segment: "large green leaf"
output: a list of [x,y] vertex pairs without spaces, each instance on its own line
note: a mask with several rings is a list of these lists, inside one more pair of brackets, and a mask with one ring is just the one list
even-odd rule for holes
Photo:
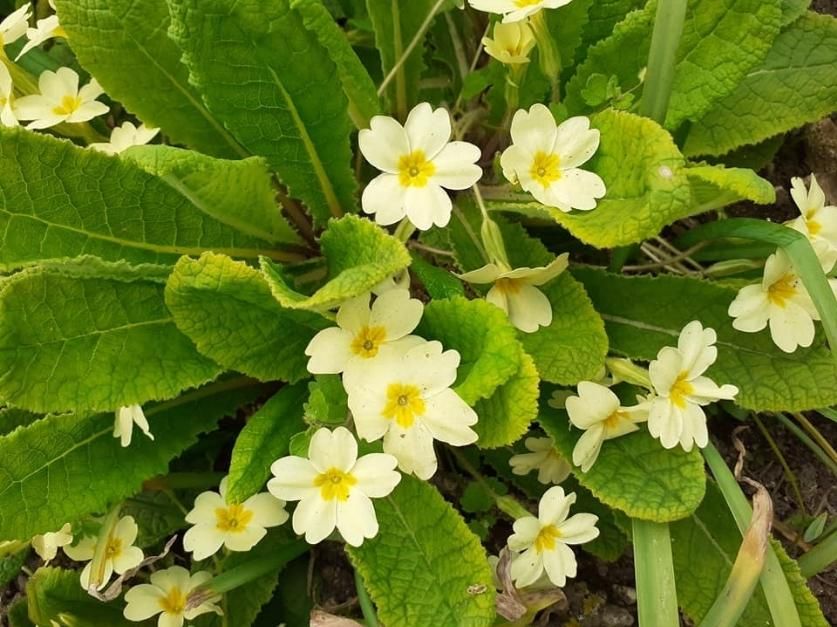
[[303,402],[307,394],[307,386],[303,383],[292,386],[287,386],[274,395],[255,413],[249,418],[246,425],[237,438],[232,452],[227,485],[227,498],[234,502],[242,502],[263,488],[265,481],[270,477],[270,465],[279,458],[288,454],[290,437],[306,428],[303,418]]
[[[658,522],[666,522],[683,518],[695,510],[703,499],[705,488],[705,474],[701,454],[695,449],[688,453],[679,448],[667,450],[643,428],[643,430],[605,442],[593,467],[584,474],[576,469],[575,476],[579,483],[591,491],[596,498],[607,505],[625,512],[629,517]],[[539,423],[553,439],[558,450],[566,459],[571,459],[574,447],[582,432],[572,428],[566,412],[542,404]]]
[[[380,53],[383,73],[387,75],[397,62],[401,60],[405,50],[417,33],[422,23],[429,14],[436,0],[413,0],[406,2],[395,0],[365,0],[375,35],[375,43]],[[392,101],[400,100],[411,106],[416,104],[420,77],[425,66],[424,61],[424,46],[422,41],[403,62],[402,77],[392,81],[389,94],[399,94],[392,97]]]
[[34,422],[41,417],[39,414],[16,408],[7,407],[0,410],[0,435],[5,435],[13,431],[18,427]]
[[167,36],[169,13],[165,0],[56,0],[61,21],[80,64],[99,80],[110,96],[118,100],[150,126],[156,126],[175,141],[213,155],[228,157],[240,157],[246,154],[219,119],[208,111],[195,89],[189,84],[187,70],[180,62],[180,51]]
[[419,625],[456,625],[462,627],[488,626],[494,623],[494,588],[486,554],[478,539],[467,527],[461,517],[428,483],[403,475],[400,484],[390,496],[374,501],[380,528],[378,535],[357,548],[347,548],[351,561],[360,573],[376,605],[380,619],[389,627],[413,627]]
[[809,122],[813,122],[837,110],[837,18],[809,13],[790,26],[776,38],[770,51],[762,62],[750,70],[734,91],[714,104],[691,128],[684,147],[686,155],[720,155],[746,144],[754,144]]
[[599,174],[606,184],[607,194],[592,211],[566,213],[554,208],[549,208],[530,200],[496,201],[489,204],[493,208],[527,212],[533,210],[547,214],[579,239],[600,248],[627,245],[657,235],[664,226],[693,212],[684,159],[668,132],[651,120],[626,112],[607,110],[592,117],[592,126],[601,131],[601,144],[594,158],[584,167]]
[[313,336],[329,322],[315,313],[283,309],[272,295],[269,287],[258,270],[222,255],[206,253],[197,260],[185,257],[178,262],[166,285],[165,300],[179,330],[191,339],[201,353],[228,369],[235,370],[264,381],[277,380],[295,381],[307,376],[305,348]]
[[612,34],[616,25],[620,22],[632,11],[642,8],[646,0],[596,0],[591,5],[588,11],[589,18],[583,30],[582,37],[582,44],[577,53],[577,64],[581,63],[586,57],[591,47],[596,43]]
[[716,209],[741,200],[749,200],[758,204],[773,204],[776,197],[774,186],[768,181],[758,176],[753,170],[742,168],[725,168],[721,166],[701,164],[688,168],[686,173],[692,190],[692,197],[698,212],[712,209]]
[[728,306],[737,294],[735,289],[686,277],[627,277],[609,274],[589,268],[575,268],[573,272],[584,284],[596,308],[604,319],[612,350],[635,359],[648,360],[655,358],[660,348],[676,344],[680,329],[695,318],[718,332],[718,359],[707,374],[720,384],[729,383],[736,385],[740,391],[735,402],[745,408],[761,411],[799,411],[837,404],[837,367],[819,331],[812,347],[788,354],[781,351],[774,345],[767,330],[756,334],[739,332],[732,328],[732,320],[727,313]]
[[289,0],[241,0],[231,3],[227,0],[168,0],[172,18],[170,34],[180,47],[194,83],[210,109],[250,153],[265,156],[293,195],[304,201],[317,219],[324,222],[329,215],[338,215],[354,209],[356,184],[352,175],[348,107],[336,66],[317,37],[305,27],[302,16],[290,9]]
[[199,153],[160,145],[132,147],[123,153],[123,157],[135,162],[143,169],[161,179],[206,214],[244,233],[268,242],[299,243],[301,239],[283,218],[276,205],[276,191],[266,162],[263,158],[255,157],[236,161],[216,159]]
[[331,220],[320,241],[322,250],[327,262],[329,280],[310,296],[299,293],[290,286],[281,267],[265,258],[261,260],[262,270],[274,296],[283,306],[291,309],[326,310],[335,307],[344,301],[369,291],[380,282],[406,268],[410,263],[411,258],[404,244],[367,219],[349,215],[339,220]]
[[114,264],[104,265],[95,259],[81,258],[78,263],[38,267],[25,270],[7,279],[0,294],[0,395],[13,405],[38,412],[85,410],[112,410],[122,406],[174,397],[182,391],[214,379],[221,371],[218,365],[198,353],[189,339],[178,330],[163,300],[166,269],[131,268]]
[[[742,541],[742,537],[717,486],[710,482],[704,499],[697,511],[687,518],[671,525],[671,532],[678,600],[685,613],[696,623],[700,623],[722,590],[729,575]],[[798,566],[787,555],[778,543],[772,543],[787,577],[804,627],[826,626],[826,622],[816,600],[799,574]],[[755,627],[773,624],[762,589],[758,586],[738,624],[742,627]]]
[[170,460],[192,444],[199,433],[213,429],[218,419],[257,397],[262,390],[249,379],[233,379],[188,393],[175,400],[145,408],[154,441],[136,433],[130,446],[124,449],[113,435],[114,416],[112,412],[95,415],[79,414],[53,415],[0,438],[0,540],[28,539],[37,534],[58,529],[66,522],[77,520],[88,514],[102,513],[112,504],[139,491],[144,480],[167,472]]
[[90,254],[109,260],[124,259],[133,262],[174,262],[181,254],[199,254],[208,248],[235,256],[255,258],[259,255],[275,256],[268,242],[240,232],[225,222],[237,218],[214,207],[210,213],[192,203],[191,195],[129,162],[94,151],[81,149],[69,142],[24,130],[0,128],[0,261],[0,270],[6,271],[44,260]]
[[345,34],[320,0],[292,0],[292,8],[301,14],[306,28],[315,34],[321,43],[328,51],[331,58],[336,65],[341,83],[349,102],[349,113],[357,128],[368,128],[371,117],[381,112],[377,89],[368,72],[352,48]]
[[468,300],[462,296],[449,299],[434,300],[426,306],[423,318],[417,330],[418,334],[427,339],[440,341],[445,349],[455,349],[460,353],[461,359],[455,389],[465,402],[472,405],[479,399],[491,396],[499,386],[521,370],[521,347],[515,332],[504,313],[497,307],[482,300]]
[[83,625],[87,627],[127,627],[134,624],[123,617],[120,604],[114,602],[104,603],[90,596],[80,585],[78,571],[47,567],[38,569],[27,582],[26,591],[29,618],[39,626],[67,624]]

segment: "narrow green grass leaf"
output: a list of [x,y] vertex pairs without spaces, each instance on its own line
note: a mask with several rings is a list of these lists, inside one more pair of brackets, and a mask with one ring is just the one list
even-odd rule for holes
[[637,606],[639,619],[643,627],[669,627],[679,624],[677,594],[675,586],[675,577],[672,559],[672,550],[668,524],[632,519],[632,538],[637,590]]

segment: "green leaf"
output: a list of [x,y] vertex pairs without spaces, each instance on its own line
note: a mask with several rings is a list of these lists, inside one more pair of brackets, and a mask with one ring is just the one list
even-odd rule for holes
[[179,330],[192,340],[200,352],[228,369],[235,370],[264,381],[277,380],[296,381],[308,376],[304,349],[313,336],[329,323],[314,313],[283,309],[272,296],[270,289],[259,271],[225,256],[206,253],[197,260],[184,257],[177,263],[166,285],[165,300]]
[[671,129],[677,128],[685,121],[698,119],[720,99],[733,92],[748,72],[764,59],[780,30],[783,0],[693,0],[688,11],[678,50],[678,59],[665,126]]
[[758,411],[800,411],[837,404],[837,367],[819,332],[812,347],[789,354],[782,352],[774,345],[767,332],[754,334],[735,331],[726,310],[737,293],[735,289],[686,277],[663,276],[655,278],[618,276],[587,268],[574,268],[573,274],[582,281],[595,306],[604,320],[613,351],[635,359],[652,360],[663,346],[675,345],[680,331],[691,320],[697,319],[717,332],[718,359],[707,374],[720,384],[729,383],[736,385],[740,391],[734,402],[742,407]]
[[332,60],[336,64],[343,89],[349,102],[349,113],[357,128],[367,128],[372,117],[381,113],[381,109],[376,87],[369,74],[352,48],[345,34],[337,24],[320,0],[292,0],[292,8],[301,14],[306,28],[316,35],[321,45],[327,49]]
[[132,147],[123,153],[121,158],[131,160],[144,170],[160,178],[207,215],[246,234],[267,242],[300,243],[300,238],[283,218],[276,205],[276,194],[266,162],[263,158],[255,157],[236,161],[216,159],[199,153],[160,145]]
[[588,23],[590,7],[594,4],[593,0],[577,0],[555,10],[544,12],[549,30],[557,46],[559,55],[563,67],[568,68],[573,66],[576,52],[582,41],[582,34]]
[[474,428],[479,436],[478,445],[482,448],[493,448],[509,445],[516,441],[527,431],[529,426],[537,417],[540,379],[533,358],[521,350],[519,370],[508,380],[499,386],[490,397],[477,401],[474,407],[479,419]]
[[811,0],[782,0],[782,23],[784,27],[790,24],[805,13],[811,3]]
[[[699,508],[689,517],[671,525],[671,530],[678,599],[685,613],[696,623],[700,623],[724,586],[741,543],[742,537],[715,483],[710,482],[704,499]],[[780,546],[774,542],[773,547],[786,574],[803,625],[810,627],[827,624],[815,599],[800,575],[795,562],[791,560]],[[742,627],[753,627],[773,624],[762,589],[758,586],[738,624]]]
[[25,564],[30,554],[29,548],[24,545],[24,549],[10,555],[4,557],[0,557],[0,589],[6,589],[9,584],[16,578]]
[[290,194],[304,201],[318,221],[324,222],[329,215],[339,216],[355,208],[355,183],[350,165],[352,157],[349,143],[350,123],[347,111],[348,107],[336,66],[317,37],[306,29],[302,16],[290,9],[289,0],[278,0],[268,3],[257,0],[240,0],[232,4],[226,0],[168,0],[172,18],[170,34],[182,50],[192,79],[210,109],[250,153],[264,156],[289,188]]
[[77,263],[27,269],[5,280],[0,296],[0,395],[13,405],[36,412],[87,410],[113,410],[121,406],[174,397],[183,390],[200,385],[217,377],[221,370],[216,364],[198,353],[189,339],[179,331],[164,303],[161,277],[150,277],[144,271],[82,257]]
[[57,0],[56,5],[60,14],[61,26],[65,29],[80,64],[98,79],[109,95],[122,103],[148,125],[159,127],[173,140],[212,155],[234,158],[247,155],[218,118],[208,111],[197,92],[189,83],[187,70],[181,63],[179,50],[166,35],[170,20],[166,0],[148,0],[138,3],[133,0]]
[[66,522],[77,520],[88,514],[102,513],[115,502],[139,492],[143,481],[168,471],[169,462],[194,442],[198,434],[213,429],[219,418],[233,412],[243,403],[252,401],[262,390],[247,379],[230,379],[186,394],[175,400],[146,408],[145,412],[155,441],[136,433],[130,446],[124,449],[113,435],[114,414],[110,412],[96,415],[75,414],[53,415],[0,439],[0,539],[29,539],[34,535],[58,529]]
[[420,255],[413,253],[411,267],[411,271],[421,283],[430,296],[437,299],[450,298],[457,296],[464,296],[465,294],[462,284],[451,272],[427,261]]
[[8,407],[0,409],[0,435],[5,435],[13,431],[20,426],[26,425],[36,421],[41,417],[39,414],[15,408]]
[[249,418],[247,423],[237,438],[232,452],[227,485],[227,496],[233,502],[241,502],[260,491],[270,475],[270,465],[279,458],[288,454],[290,437],[305,428],[302,404],[307,391],[307,386],[302,383],[291,386],[286,386],[269,399],[260,409]]
[[10,627],[36,627],[29,618],[28,611],[28,605],[26,597],[20,596],[15,599],[10,605],[7,612],[7,619],[8,617]]
[[[579,483],[591,491],[598,500],[609,506],[622,511],[632,518],[657,522],[667,522],[686,517],[698,507],[705,492],[705,474],[701,454],[696,449],[688,453],[679,448],[667,450],[644,429],[637,432],[608,441],[603,446],[596,462],[588,472],[583,473],[576,469],[575,476]],[[582,432],[576,429],[572,429],[566,412],[542,404],[539,423],[553,439],[559,452],[568,460],[572,460],[572,452]]]
[[554,208],[549,208],[530,200],[509,202],[503,201],[488,203],[492,209],[524,211],[534,209],[547,214],[583,242],[602,248],[627,245],[655,236],[668,224],[693,213],[684,159],[668,132],[651,120],[626,112],[607,110],[592,117],[592,126],[601,130],[601,144],[594,158],[584,167],[599,174],[606,184],[607,194],[592,211],[566,213]]
[[591,4],[588,12],[589,18],[583,30],[582,39],[582,44],[577,52],[576,64],[581,65],[593,45],[612,34],[616,25],[620,22],[632,11],[643,8],[646,0],[597,0]]
[[318,424],[331,425],[340,425],[346,422],[348,414],[348,408],[347,404],[348,396],[339,375],[319,375],[314,382],[310,383],[308,387],[309,391],[308,401],[304,404],[305,421],[313,426]]
[[402,476],[401,482],[390,496],[374,502],[380,528],[378,535],[357,548],[346,548],[352,563],[362,576],[365,585],[377,607],[379,618],[389,627],[412,627],[418,625],[455,625],[473,627],[493,625],[494,621],[494,588],[486,554],[477,537],[469,531],[461,517],[429,484],[408,476]]
[[321,311],[334,308],[346,300],[368,292],[381,281],[405,269],[410,263],[410,256],[403,244],[369,220],[349,215],[339,220],[331,220],[319,243],[327,262],[329,280],[312,295],[307,296],[296,291],[288,284],[281,267],[265,258],[261,260],[262,271],[274,296],[284,308]]
[[721,99],[696,122],[691,127],[683,149],[686,155],[720,155],[746,144],[754,144],[809,122],[816,121],[837,109],[837,18],[808,13],[790,26],[777,37],[765,59],[748,73],[733,92]]
[[173,263],[182,254],[197,254],[210,249],[236,256],[255,258],[260,254],[276,256],[266,241],[244,234],[194,205],[189,195],[127,161],[90,150],[84,150],[67,141],[20,129],[0,128],[0,228],[4,234],[0,240],[0,270],[8,271],[45,260],[89,254],[109,260],[123,259],[136,263]]
[[[127,627],[134,624],[123,617],[121,605],[113,602],[104,603],[89,595],[80,585],[78,571],[49,567],[42,567],[37,570],[27,583],[26,590],[29,618],[38,625],[67,624],[83,625],[87,627]],[[69,623],[61,619],[66,618]]]
[[473,405],[480,399],[489,398],[504,383],[518,373],[525,379],[530,375],[521,364],[521,346],[517,340],[515,331],[502,310],[482,300],[468,300],[462,297],[435,300],[426,305],[422,320],[417,330],[418,334],[430,340],[439,340],[446,350],[455,348],[460,354],[461,358],[455,390],[467,404]]
[[[435,0],[413,0],[406,2],[395,0],[366,0],[366,5],[375,35],[375,44],[380,53],[383,74],[385,77],[399,60],[435,4]],[[418,88],[422,73],[425,67],[424,58],[425,45],[421,41],[402,64],[403,79],[392,80],[391,94],[400,92],[400,95],[390,97],[392,101],[402,101],[411,106],[417,103]]]
[[[154,546],[163,542],[185,527],[184,513],[174,501],[170,492],[146,490],[129,498],[123,502],[120,515],[124,516],[131,515],[135,520],[138,527],[138,535],[135,544],[141,548]],[[190,496],[196,497],[198,493],[194,491]]]
[[750,169],[740,168],[726,168],[719,166],[702,164],[689,167],[686,172],[691,186],[693,201],[700,208],[699,212],[722,207],[743,200],[749,200],[758,204],[771,204],[775,202],[776,196],[773,184],[759,176]]

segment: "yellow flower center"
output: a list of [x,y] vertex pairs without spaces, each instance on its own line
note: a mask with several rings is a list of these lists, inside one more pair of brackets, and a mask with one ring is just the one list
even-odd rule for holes
[[500,278],[495,282],[495,286],[502,292],[508,294],[516,294],[520,292],[521,286],[520,282],[514,279]]
[[604,422],[604,426],[606,431],[612,431],[617,429],[622,421],[627,419],[627,414],[621,410],[617,410],[610,415]]
[[180,615],[184,613],[187,599],[186,596],[179,587],[176,586],[171,588],[165,596],[159,599],[158,603],[164,613],[175,615]]
[[534,547],[537,553],[541,553],[548,550],[553,550],[556,544],[556,540],[561,537],[560,530],[554,525],[545,525],[539,532],[534,541]]
[[356,335],[351,344],[351,349],[354,354],[366,358],[372,358],[377,355],[380,347],[386,340],[386,329],[381,326],[364,326]]
[[812,237],[817,236],[820,232],[822,228],[821,224],[814,220],[810,220],[806,222],[809,233]]
[[427,160],[424,151],[419,149],[400,157],[398,167],[400,184],[404,187],[425,187],[429,179],[435,173],[436,168],[432,161]]
[[543,0],[515,0],[516,7],[522,8],[539,4]]
[[769,286],[768,291],[768,298],[770,302],[780,307],[785,308],[786,302],[796,296],[798,279],[795,275],[789,273],[784,276],[778,281]]
[[216,516],[216,528],[221,531],[237,533],[244,532],[253,517],[253,512],[247,509],[242,504],[234,504],[227,507],[216,508],[215,512]]
[[559,155],[554,153],[546,153],[542,151],[538,151],[535,155],[530,168],[530,174],[533,179],[543,187],[546,188],[561,178],[560,161]]
[[669,393],[669,397],[674,404],[681,409],[686,408],[687,398],[694,393],[694,387],[686,378],[688,374],[687,372],[681,372],[677,379],[675,381]]
[[105,555],[106,559],[113,559],[119,556],[122,552],[122,541],[119,537],[109,536],[107,544],[105,550]]
[[60,104],[53,108],[53,113],[56,115],[66,115],[68,116],[75,112],[82,104],[82,100],[78,96],[70,95],[69,94],[62,97]]
[[395,421],[400,426],[404,428],[410,428],[417,417],[422,416],[426,410],[425,403],[417,386],[395,383],[388,385],[387,394],[387,401],[382,413],[385,417]]
[[337,499],[344,502],[348,499],[351,487],[357,483],[357,479],[352,475],[333,467],[325,472],[318,475],[314,480],[314,485],[320,488],[322,498],[327,501]]

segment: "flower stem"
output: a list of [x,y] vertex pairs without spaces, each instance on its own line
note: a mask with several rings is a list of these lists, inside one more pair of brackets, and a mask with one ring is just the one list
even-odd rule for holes
[[640,624],[644,627],[668,627],[679,624],[679,617],[669,527],[667,523],[659,523],[632,518],[632,524],[635,568],[637,588],[637,605]]
[[666,116],[670,99],[676,62],[676,54],[683,29],[688,0],[661,0],[657,5],[654,27],[647,66],[646,79],[639,110],[641,114],[662,124]]
[[416,227],[410,222],[409,218],[405,217],[401,221],[396,228],[393,236],[401,242],[407,242],[416,230]]
[[354,571],[354,577],[358,601],[367,627],[378,627],[379,624],[377,618],[374,606],[368,594],[358,571]]
[[521,518],[533,516],[530,512],[513,497],[508,495],[500,495],[495,492],[485,478],[471,463],[466,456],[452,446],[449,450],[460,466],[479,483],[494,500],[498,508],[514,520]]
[[536,12],[529,20],[537,43],[539,62],[542,71],[551,83],[552,89],[552,102],[560,102],[560,84],[561,62],[560,53],[550,33],[543,10]]

